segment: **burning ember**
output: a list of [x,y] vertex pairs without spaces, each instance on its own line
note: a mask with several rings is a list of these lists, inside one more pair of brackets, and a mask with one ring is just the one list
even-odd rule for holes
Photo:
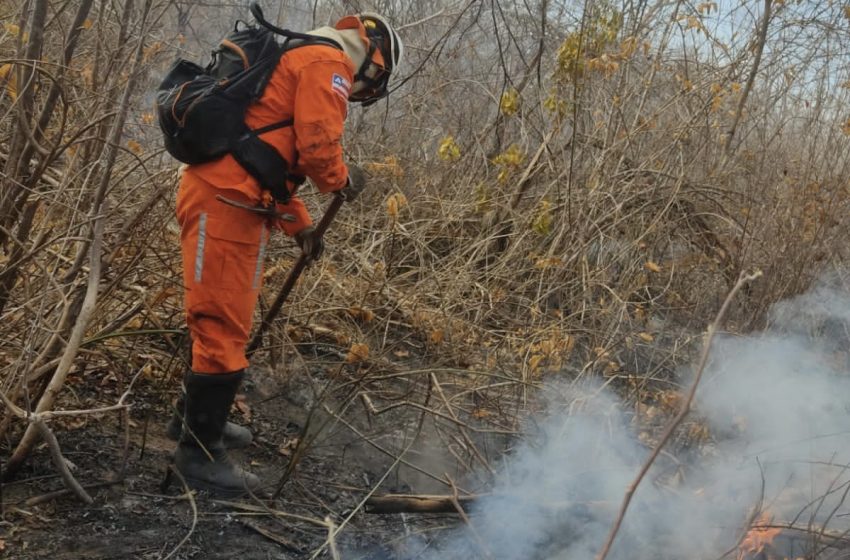
[[[752,559],[764,552],[766,547],[770,547],[776,537],[782,533],[782,528],[767,527],[772,522],[772,518],[766,513],[762,513],[758,520],[752,526],[740,544],[738,549],[737,560],[745,560]],[[774,555],[768,554],[767,558],[774,558]]]

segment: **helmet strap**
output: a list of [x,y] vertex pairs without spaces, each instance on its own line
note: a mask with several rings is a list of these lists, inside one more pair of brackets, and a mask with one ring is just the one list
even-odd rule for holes
[[361,81],[370,85],[374,85],[369,83],[371,79],[366,74],[374,63],[372,59],[376,50],[375,44],[370,39],[369,44],[369,48],[363,61],[360,67],[355,74],[355,81]]

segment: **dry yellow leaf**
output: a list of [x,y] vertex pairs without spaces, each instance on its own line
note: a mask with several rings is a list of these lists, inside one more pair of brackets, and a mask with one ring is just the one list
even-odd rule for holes
[[365,322],[371,322],[374,318],[374,313],[369,309],[358,306],[351,306],[347,311],[349,315],[355,319]]
[[144,49],[143,57],[144,61],[148,61],[162,51],[164,46],[162,42],[157,41],[152,44],[148,47]]
[[178,295],[178,293],[176,289],[170,286],[163,289],[156,294],[152,299],[149,305],[153,308],[156,308],[160,305],[165,301],[169,299]]
[[557,257],[550,257],[546,258],[541,258],[537,259],[534,266],[536,268],[541,270],[559,266],[563,264],[563,260]]
[[533,354],[528,361],[529,368],[532,372],[536,372],[539,368],[541,362],[544,358],[544,356],[540,354]]
[[506,116],[513,116],[518,112],[520,105],[520,101],[521,101],[519,92],[515,89],[512,88],[502,94],[499,107],[502,114]]
[[8,94],[12,101],[17,100],[17,85],[15,73],[12,70],[12,64],[5,64],[0,67],[0,82],[5,81],[5,87]]
[[247,402],[246,398],[244,394],[240,394],[235,397],[233,405],[242,415],[245,421],[250,423],[252,416],[252,411],[250,407]]
[[660,273],[662,269],[661,266],[656,263],[652,261],[647,261],[644,266],[646,270],[652,271],[650,272]]
[[461,156],[460,148],[453,137],[450,135],[443,138],[438,149],[438,156],[441,160],[449,162],[457,161]]
[[572,352],[575,346],[576,342],[576,338],[571,335],[566,335],[563,341],[563,349],[568,355]]
[[716,11],[718,10],[718,6],[716,2],[703,2],[697,6],[697,10],[699,14],[710,14],[712,10]]
[[646,342],[652,342],[654,341],[654,337],[650,333],[644,332],[638,333],[638,337],[645,341]]
[[82,29],[90,29],[93,25],[93,24],[92,20],[87,18],[88,19],[85,19],[81,26]]
[[367,344],[360,343],[356,343],[351,346],[348,353],[346,360],[347,363],[356,363],[364,361],[368,359],[370,350]]
[[143,150],[143,149],[142,145],[138,142],[134,140],[129,140],[127,143],[127,147],[133,152],[137,154],[140,154]]
[[90,62],[89,64],[87,64],[81,69],[80,74],[83,79],[85,83],[90,85],[93,84],[94,79],[93,76],[93,66]]
[[680,409],[683,398],[684,398],[682,394],[674,390],[668,390],[660,393],[657,398],[662,407],[670,411],[672,411]]
[[550,339],[548,340],[544,340],[539,343],[537,347],[541,352],[545,354],[550,355],[554,352],[555,348],[555,342]]
[[432,344],[441,344],[444,340],[444,331],[441,329],[435,329],[430,332],[429,338]]
[[283,456],[287,457],[291,456],[292,452],[297,448],[299,442],[299,438],[295,437],[285,440],[278,448],[278,452]]
[[702,443],[706,442],[710,439],[711,435],[709,428],[703,423],[698,422],[691,425],[688,429],[688,439],[698,442]]
[[387,212],[390,217],[394,219],[398,218],[399,210],[407,204],[407,198],[401,193],[393,193],[388,197],[386,202]]
[[385,157],[382,161],[373,161],[364,163],[363,166],[370,175],[379,176],[390,177],[398,179],[404,177],[404,170],[397,156],[393,155],[390,155]]

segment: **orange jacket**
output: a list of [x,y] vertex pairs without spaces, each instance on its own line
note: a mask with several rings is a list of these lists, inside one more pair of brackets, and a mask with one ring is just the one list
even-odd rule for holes
[[[348,106],[348,96],[355,70],[349,57],[336,48],[326,45],[311,45],[293,49],[284,53],[260,99],[249,107],[245,122],[250,128],[255,129],[289,118],[294,120],[294,125],[277,129],[262,135],[262,139],[277,149],[290,165],[290,172],[309,177],[321,192],[331,192],[344,188],[349,173],[343,159],[341,142]],[[188,167],[185,172],[196,175],[215,187],[237,189],[256,202],[262,201],[262,193],[257,181],[242,168],[230,154],[218,160]],[[281,222],[280,226],[289,235],[294,235],[312,223],[307,209],[297,195],[287,204],[278,206],[279,210],[297,217],[295,222]]]

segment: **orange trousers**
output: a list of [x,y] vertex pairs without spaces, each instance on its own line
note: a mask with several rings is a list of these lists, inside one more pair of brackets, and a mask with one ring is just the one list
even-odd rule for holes
[[176,211],[181,230],[181,246],[185,292],[184,303],[188,325],[192,341],[192,370],[197,373],[211,374],[232,372],[246,368],[249,364],[244,352],[250,335],[254,310],[263,281],[263,262],[270,231],[270,224],[267,218],[223,203],[214,198],[219,195],[250,205],[256,203],[238,190],[217,188],[190,173],[184,173],[178,193]]

